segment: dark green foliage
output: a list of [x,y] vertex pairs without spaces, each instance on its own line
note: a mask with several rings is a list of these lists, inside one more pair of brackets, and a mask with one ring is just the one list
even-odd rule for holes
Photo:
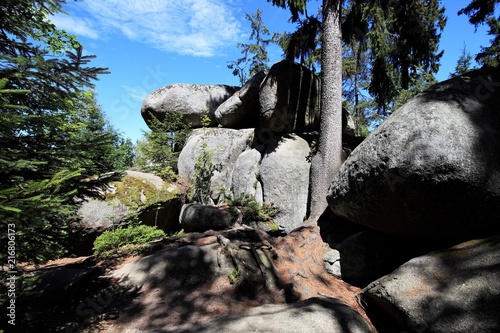
[[370,50],[372,65],[371,69],[372,77],[369,91],[374,97],[379,109],[383,114],[391,110],[391,104],[399,94],[400,89],[408,90],[412,81],[422,73],[437,73],[439,66],[439,61],[443,53],[438,51],[439,42],[442,31],[446,23],[446,19],[444,15],[444,7],[440,7],[439,0],[412,0],[410,1],[388,1],[381,4],[377,1],[370,1],[363,9],[361,18],[364,26],[368,27],[366,37]]
[[179,154],[187,139],[191,132],[191,126],[185,124],[181,115],[173,112],[166,112],[162,121],[151,114],[149,125],[151,131],[143,131],[144,139],[137,142],[135,149],[137,155],[136,157],[135,166],[142,171],[153,173],[167,181],[171,181],[175,180],[175,173],[177,170],[177,162]]
[[455,71],[449,75],[450,78],[462,75],[477,68],[472,64],[473,58],[466,48],[465,43],[460,56],[455,67]]
[[209,150],[206,142],[202,142],[202,144],[195,159],[194,176],[194,181],[191,186],[192,198],[193,201],[202,204],[209,204],[211,200],[211,196],[212,192],[211,187],[211,180],[214,174],[214,172],[218,170],[217,165],[214,164],[212,159],[213,151]]
[[320,45],[321,31],[321,23],[316,16],[307,16],[305,19],[296,21],[298,25],[296,32],[281,34],[279,38],[278,43],[284,51],[284,55],[287,60],[293,61],[298,60],[299,63],[309,68],[314,72],[316,71],[316,67],[320,68],[321,58],[321,49]]
[[486,66],[497,67],[500,65],[500,17],[495,17],[495,9],[500,0],[472,0],[470,4],[458,12],[459,15],[466,14],[469,18],[470,23],[477,27],[482,24],[487,24],[489,28],[488,34],[492,36],[491,45],[487,47],[482,47],[481,52],[476,57],[476,61]]
[[257,202],[251,196],[248,195],[230,200],[228,204],[231,206],[237,206],[240,210],[243,216],[242,219],[243,223],[259,221],[267,221],[271,220],[275,216],[277,212],[277,208],[271,203],[265,203],[261,205]]
[[284,9],[288,8],[289,9],[291,14],[292,14],[292,20],[293,22],[297,22],[299,20],[299,16],[304,14],[306,7],[307,0],[266,0],[274,5]]
[[121,246],[128,245],[141,245],[154,240],[166,238],[166,234],[161,230],[156,227],[141,225],[136,226],[131,226],[126,228],[122,228],[111,231],[106,231],[98,237],[96,239],[94,243],[93,250],[96,255],[101,255],[106,252],[113,251],[117,251]]
[[[439,0],[416,0],[406,1],[388,0],[384,1],[366,0],[342,0],[342,37],[345,48],[349,49],[349,58],[343,60],[349,62],[344,68],[344,88],[349,87],[350,91],[343,96],[348,99],[360,125],[375,111],[385,116],[392,112],[402,90],[415,91],[414,83],[421,74],[433,74],[437,72],[442,54],[438,47],[440,36],[446,22],[444,8],[439,6]],[[292,22],[299,23],[296,32],[281,35],[280,44],[284,50],[287,58],[298,61],[302,64],[315,68],[321,61],[320,49],[321,23],[322,16],[307,15],[305,1],[283,1],[267,0],[278,6],[295,10],[292,14]],[[369,96],[361,97],[360,90],[369,91]],[[299,18],[305,14],[305,19]],[[367,113],[365,118],[362,113]]]
[[267,39],[266,36],[270,36],[270,32],[264,24],[262,20],[262,13],[259,8],[256,13],[251,15],[246,12],[246,18],[251,24],[251,32],[249,40],[255,42],[251,44],[241,43],[236,44],[238,47],[242,48],[241,52],[243,56],[237,60],[228,62],[228,68],[233,70],[233,75],[238,76],[240,80],[241,85],[245,84],[247,80],[259,72],[265,70],[269,69],[268,63],[269,61],[267,50],[269,44],[278,42],[276,34]]
[[[83,135],[82,130],[96,120],[95,129],[99,131],[99,110],[90,110],[94,115],[87,115],[83,112],[85,107],[92,107],[93,100],[85,100],[84,88],[92,87],[92,80],[96,79],[98,74],[107,73],[106,69],[87,66],[93,56],[84,56],[81,46],[74,37],[56,29],[46,17],[61,11],[61,1],[15,0],[3,0],[0,5],[0,80],[4,88],[0,98],[0,150],[0,221],[3,231],[7,224],[15,224],[17,260],[28,260],[39,262],[62,255],[65,250],[65,242],[71,223],[77,221],[75,197],[86,195],[96,195],[96,186],[103,186],[110,178],[87,176],[114,170],[107,160],[107,165],[94,158],[98,155],[104,161],[106,152],[100,149],[109,144],[109,133],[98,132],[96,138]],[[4,244],[6,232],[0,235],[0,241]]]

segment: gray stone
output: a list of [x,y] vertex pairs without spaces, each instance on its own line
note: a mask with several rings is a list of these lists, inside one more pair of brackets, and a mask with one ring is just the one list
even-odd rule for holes
[[399,332],[403,330],[410,332],[456,333],[481,332],[500,332],[500,324],[499,308],[500,302],[500,237],[470,241],[445,250],[437,251],[411,260],[390,274],[373,283],[364,289],[362,297],[368,309],[378,314],[377,320],[384,328],[384,332]]
[[98,199],[89,198],[83,202],[77,213],[81,218],[81,219],[76,227],[88,233],[98,232],[99,233],[117,226],[128,218],[129,208],[118,200],[117,199],[110,202]]
[[173,290],[181,288],[194,288],[216,279],[217,277],[228,274],[231,268],[229,265],[218,266],[218,257],[223,259],[225,256],[219,256],[217,251],[213,250],[213,245],[198,246],[188,245],[166,251],[159,252],[126,264],[121,268],[113,272],[112,275],[119,280],[120,284],[132,288],[141,288],[146,289],[161,288],[167,290]]
[[206,144],[206,150],[211,152],[211,157],[212,163],[218,167],[211,179],[210,189],[212,193],[212,197],[216,202],[218,199],[217,190],[222,187],[230,191],[232,185],[233,171],[236,162],[241,153],[249,148],[252,141],[254,130],[250,129],[239,130],[220,128],[207,128],[194,130],[179,156],[178,163],[179,176],[192,181],[194,176],[196,158],[203,148],[203,144]]
[[227,128],[250,128],[257,127],[259,123],[259,88],[266,75],[266,72],[262,71],[255,75],[237,92],[219,106],[215,112],[215,117],[219,124]]
[[340,279],[342,278],[341,273],[340,252],[337,250],[333,249],[328,252],[324,254],[322,258],[324,262],[325,268],[327,272]]
[[260,162],[262,158],[261,153],[255,149],[251,149],[240,154],[235,164],[232,182],[232,192],[235,198],[250,196],[256,199],[257,202],[263,202],[261,185],[259,179]]
[[480,234],[499,230],[500,198],[500,96],[498,90],[500,79],[500,70],[480,70],[438,84],[418,95],[396,111],[353,151],[333,181],[328,198],[330,206],[336,214],[385,233],[421,239],[438,239],[443,237],[461,239],[475,233]]
[[160,177],[156,175],[150,173],[146,173],[132,170],[127,170],[126,173],[128,176],[143,180],[148,182],[154,185],[158,190],[162,189],[165,184],[166,184],[164,180]]
[[283,333],[301,333],[305,332],[312,333],[334,332],[351,333],[372,333],[369,326],[359,313],[341,301],[333,299],[312,298],[300,303],[284,304],[267,304],[256,307],[241,314],[220,318],[200,326],[169,327],[160,332],[178,332],[229,333],[252,332]]
[[271,67],[267,76],[261,85],[259,98],[260,104],[260,123],[263,128],[267,128],[274,132],[284,132],[288,133],[314,130],[319,128],[319,110],[320,82],[319,77],[303,66],[289,61],[284,60],[275,64]]
[[141,109],[141,115],[148,124],[150,121],[150,113],[162,121],[166,112],[172,112],[182,114],[186,124],[190,124],[194,127],[202,127],[202,117],[209,116],[211,120],[210,126],[217,126],[214,113],[217,108],[240,88],[238,87],[223,85],[214,85],[182,84],[178,84],[174,84],[160,88],[152,92],[144,99]]
[[342,119],[343,125],[342,123],[343,134],[351,136],[355,136],[356,134],[356,127],[353,116],[350,114],[346,108],[343,108]]
[[240,212],[234,208],[226,209],[219,207],[195,204],[184,204],[182,207],[179,217],[179,223],[182,229],[183,229],[187,232],[201,232],[209,230],[218,230],[227,228],[232,226],[238,219]]
[[404,239],[389,235],[373,230],[365,230],[349,237],[336,247],[341,252],[340,263],[342,270],[342,279],[350,284],[355,285],[360,287],[364,287],[375,280],[391,272],[405,262],[414,257],[428,252],[432,249],[432,245],[422,242],[409,239]]
[[264,202],[274,203],[278,210],[278,212],[274,219],[277,224],[283,227],[288,232],[300,226],[306,216],[308,199],[310,163],[307,158],[311,152],[308,144],[305,140],[294,134],[275,138],[267,147],[260,168],[260,174],[263,187]]

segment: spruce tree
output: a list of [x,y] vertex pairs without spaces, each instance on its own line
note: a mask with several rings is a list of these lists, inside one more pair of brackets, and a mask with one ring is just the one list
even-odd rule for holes
[[245,15],[251,26],[251,32],[249,40],[255,42],[250,44],[244,43],[238,43],[237,46],[241,48],[241,52],[243,56],[235,61],[228,62],[228,68],[233,70],[233,75],[238,76],[240,81],[241,85],[245,84],[247,80],[259,72],[270,69],[268,65],[269,59],[267,50],[268,44],[276,43],[277,39],[276,34],[272,35],[268,29],[264,24],[262,17],[262,12],[259,7],[256,13],[251,15],[247,13]]
[[496,67],[500,66],[500,16],[495,18],[495,9],[500,0],[472,0],[470,4],[458,12],[459,15],[466,14],[469,18],[469,22],[477,28],[480,25],[487,24],[489,28],[488,34],[492,36],[491,45],[481,48],[481,52],[477,53],[476,60],[477,62],[485,66]]
[[[87,154],[90,146],[86,140],[78,140],[85,123],[74,106],[81,96],[82,90],[90,87],[99,74],[107,73],[106,69],[88,66],[92,56],[83,56],[82,47],[75,37],[59,30],[48,20],[48,16],[62,11],[61,5],[65,1],[51,0],[3,0],[0,4],[0,78],[4,84],[0,109],[2,114],[0,132],[0,221],[3,231],[9,225],[15,225],[16,237],[17,260],[28,260],[40,262],[63,254],[70,225],[77,222],[75,198],[96,193],[96,186],[102,185],[106,180],[98,177],[92,178],[87,177],[98,170],[89,167],[91,163]],[[3,245],[6,236],[5,232],[0,235]]]
[[476,69],[476,67],[472,64],[473,58],[473,57],[467,49],[465,43],[462,49],[462,53],[457,61],[454,72],[450,73],[449,77],[451,78],[454,77],[462,75],[472,70]]

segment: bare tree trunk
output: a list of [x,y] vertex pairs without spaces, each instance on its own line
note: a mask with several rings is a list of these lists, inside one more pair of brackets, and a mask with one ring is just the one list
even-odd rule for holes
[[330,184],[341,166],[342,140],[342,70],[341,15],[342,0],[323,0],[322,53],[321,109],[321,119],[318,151],[312,161],[310,182],[311,186],[311,193],[310,214],[306,223],[311,224],[316,223],[328,206],[326,198]]

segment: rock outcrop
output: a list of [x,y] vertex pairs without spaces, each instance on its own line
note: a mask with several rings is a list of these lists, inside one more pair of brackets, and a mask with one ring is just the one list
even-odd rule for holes
[[233,128],[237,129],[242,128],[254,128],[259,126],[259,97],[260,85],[266,76],[266,72],[262,71],[255,75],[238,91],[218,107],[215,112],[215,117],[218,123],[226,128]]
[[214,202],[218,202],[220,198],[218,194],[221,189],[230,190],[232,185],[233,171],[237,160],[241,153],[249,149],[252,143],[254,130],[250,129],[239,130],[222,128],[205,128],[194,130],[185,145],[179,156],[178,163],[179,176],[193,181],[195,174],[196,159],[204,151],[210,155],[207,160],[216,167],[210,181],[210,190]]
[[179,218],[179,223],[182,229],[187,232],[200,232],[212,229],[213,230],[217,230],[229,228],[237,222],[241,222],[241,213],[235,208],[207,206],[208,205],[190,204],[184,204],[181,210]]
[[500,70],[480,70],[438,84],[418,95],[396,111],[353,151],[332,183],[329,195],[330,206],[335,213],[348,219],[388,234],[425,239],[453,238],[460,239],[500,230],[498,219],[500,211],[500,95],[497,91],[500,79]]
[[270,69],[268,74],[262,83],[259,96],[261,121],[260,120],[261,127],[269,129],[274,132],[283,133],[298,133],[306,131],[315,130],[319,128],[320,81],[318,76],[305,67],[287,60],[283,60],[273,65]]
[[239,155],[234,167],[231,190],[235,198],[249,196],[255,199],[255,201],[262,205],[264,201],[263,194],[262,183],[260,179],[260,165],[262,158],[262,153],[255,148],[243,152]]
[[216,109],[239,89],[238,87],[223,85],[174,84],[173,84],[158,89],[152,92],[144,99],[141,109],[141,113],[146,123],[150,122],[150,114],[162,121],[166,112],[172,112],[182,114],[185,122],[193,127],[202,127],[202,117],[207,116],[211,118],[210,126],[216,126],[217,122],[214,114]]
[[319,298],[312,298],[301,303],[283,304],[268,304],[259,306],[240,314],[220,318],[210,323],[194,327],[172,327],[163,332],[190,333],[217,333],[221,332],[228,333],[253,332],[282,333],[292,333],[301,332],[316,333],[331,332],[354,333],[372,333],[371,328],[359,314],[346,304],[338,300]]
[[500,319],[498,312],[500,301],[500,237],[470,241],[445,250],[438,251],[410,260],[392,273],[374,282],[365,289],[362,296],[367,305],[367,310],[375,315],[380,332],[399,332],[404,331],[415,332],[454,333],[483,332],[500,332]]
[[238,198],[246,196],[250,196],[260,203],[273,203],[277,209],[277,214],[274,218],[275,222],[287,232],[301,225],[306,214],[308,198],[310,162],[308,160],[310,149],[308,143],[298,135],[292,134],[281,136],[271,136],[264,142],[258,141],[255,137],[259,132],[252,129],[238,130],[221,128],[197,129],[187,142],[179,157],[179,175],[193,181],[195,172],[196,159],[202,154],[201,147],[205,143],[205,150],[210,152],[212,163],[218,167],[211,179],[210,184],[212,200],[216,203],[220,201],[220,187],[231,191],[232,196]]
[[278,137],[268,145],[262,158],[260,166],[260,178],[262,182],[263,194],[264,202],[273,203],[277,208],[278,212],[274,219],[278,225],[283,226],[287,233],[300,226],[306,217],[309,188],[309,177],[310,163],[307,158],[310,154],[310,149],[308,143],[300,137],[294,134],[286,136]]

